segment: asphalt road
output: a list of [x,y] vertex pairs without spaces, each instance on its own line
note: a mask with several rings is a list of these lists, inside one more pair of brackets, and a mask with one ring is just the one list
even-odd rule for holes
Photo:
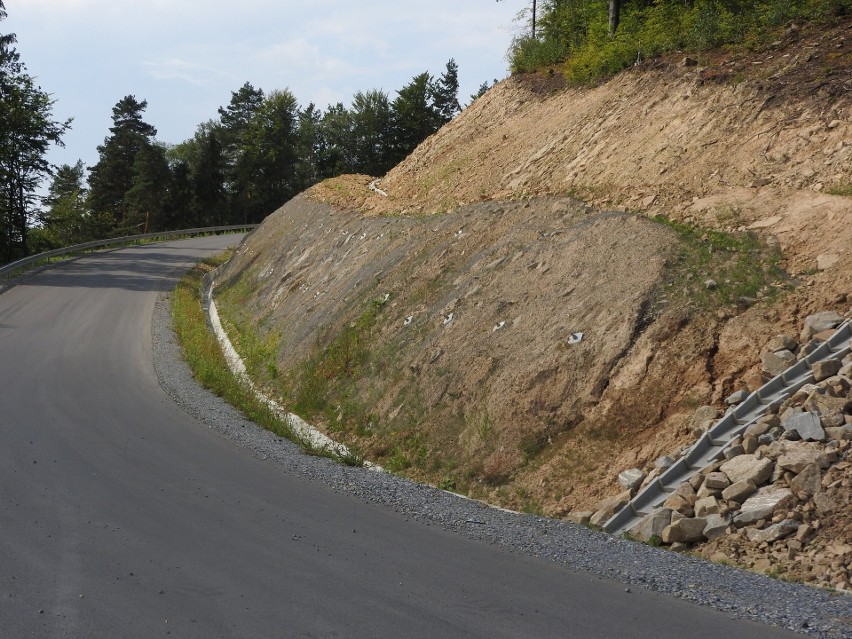
[[788,634],[775,628],[731,619],[719,612],[624,585],[451,534],[282,471],[282,467],[253,457],[216,432],[203,427],[160,390],[152,363],[151,317],[158,292],[173,284],[176,270],[232,241],[234,236],[205,238],[127,249],[89,257],[36,274],[0,296],[0,637],[250,637],[725,637],[782,637]]

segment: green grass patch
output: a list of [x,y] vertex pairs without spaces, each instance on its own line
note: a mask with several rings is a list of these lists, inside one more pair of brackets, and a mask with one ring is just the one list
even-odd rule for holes
[[790,279],[780,265],[784,257],[778,248],[770,246],[755,233],[729,233],[671,221],[664,216],[655,216],[653,220],[674,230],[680,241],[669,260],[668,273],[657,293],[658,299],[683,302],[702,311],[732,305],[748,306],[760,300],[770,301],[790,286]]
[[295,373],[290,376],[290,396],[294,411],[308,418],[322,416],[327,422],[331,431],[351,431],[365,435],[372,427],[372,415],[356,399],[358,382],[371,357],[369,345],[372,331],[386,302],[380,298],[368,301],[360,316],[348,324],[322,349],[303,363]]
[[286,419],[282,419],[264,402],[260,400],[249,386],[230,371],[217,340],[207,326],[201,298],[201,282],[204,275],[227,260],[228,253],[203,261],[186,274],[177,284],[172,297],[172,316],[174,329],[179,341],[184,357],[196,379],[206,388],[239,410],[250,420],[279,436],[295,441],[307,454],[329,457],[348,465],[363,466],[363,458],[356,450],[343,455],[324,447],[319,447],[298,435]]
[[825,191],[828,195],[843,196],[852,196],[852,184],[847,184],[843,185],[836,185],[828,187]]

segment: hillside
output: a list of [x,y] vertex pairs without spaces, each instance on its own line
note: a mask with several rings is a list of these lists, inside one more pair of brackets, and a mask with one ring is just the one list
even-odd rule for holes
[[[852,27],[848,22],[827,31],[791,28],[769,49],[749,57],[720,52],[685,60],[683,56],[646,63],[592,89],[565,88],[557,74],[515,77],[498,84],[377,183],[387,196],[369,190],[370,176],[346,176],[320,184],[271,215],[240,249],[219,280],[220,304],[259,381],[295,409],[387,468],[509,507],[559,516],[590,508],[620,489],[614,478],[624,468],[646,467],[692,442],[689,421],[697,406],[720,403],[733,390],[761,385],[760,354],[777,333],[797,335],[806,315],[827,309],[848,315],[852,300]],[[650,220],[657,213],[683,225]]]

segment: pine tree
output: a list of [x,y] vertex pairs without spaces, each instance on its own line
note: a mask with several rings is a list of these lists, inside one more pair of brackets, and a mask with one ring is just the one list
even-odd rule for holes
[[296,137],[296,152],[295,191],[300,192],[308,188],[320,180],[319,171],[319,160],[321,149],[321,124],[323,113],[312,103],[305,108],[299,110]]
[[142,150],[152,146],[156,129],[142,120],[142,113],[147,107],[147,101],[138,102],[132,94],[121,99],[113,108],[111,135],[106,138],[103,145],[98,146],[99,161],[90,171],[90,190],[88,203],[90,208],[97,213],[111,213],[116,227],[123,227],[127,224],[128,209],[126,195],[134,185],[134,166],[138,155]]
[[391,121],[391,108],[387,94],[376,89],[365,93],[360,91],[355,94],[350,112],[351,132],[350,150],[353,158],[353,171],[374,176],[384,175],[391,166],[391,141],[390,137]]
[[320,122],[317,158],[318,176],[322,179],[353,172],[354,163],[351,155],[352,141],[352,119],[349,113],[341,102],[328,107]]
[[125,195],[125,202],[127,213],[125,224],[128,233],[140,232],[147,233],[162,230],[168,189],[171,179],[171,175],[164,148],[158,144],[148,144],[142,146],[136,155],[132,169],[132,185]]
[[430,92],[432,107],[441,125],[448,123],[462,110],[458,100],[459,83],[458,78],[458,67],[454,59],[450,59],[447,63],[445,71],[438,80],[431,85]]
[[87,191],[84,185],[85,171],[83,161],[79,160],[73,166],[65,164],[58,168],[43,203],[46,208],[40,216],[40,220],[50,243],[56,246],[65,246],[85,242],[96,237],[97,228],[93,228],[92,219],[85,204]]
[[420,143],[437,130],[438,126],[437,118],[430,102],[430,90],[431,78],[427,71],[414,77],[411,82],[398,91],[397,97],[392,104],[392,139],[391,160],[393,164],[400,162],[417,147]]
[[298,106],[295,96],[288,90],[271,92],[249,120],[245,132],[242,152],[234,168],[238,197],[242,198],[242,208],[245,222],[261,220],[295,195],[296,135]]
[[198,162],[192,176],[192,180],[195,205],[199,215],[197,223],[201,226],[214,225],[222,225],[229,222],[226,210],[227,201],[224,182],[226,165],[222,146],[219,140],[219,135],[216,130],[209,130],[201,139]]

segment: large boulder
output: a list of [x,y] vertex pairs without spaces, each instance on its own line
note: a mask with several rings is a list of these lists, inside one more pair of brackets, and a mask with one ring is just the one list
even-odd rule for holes
[[710,490],[723,490],[732,484],[731,483],[728,477],[724,473],[716,471],[718,472],[712,472],[707,475],[704,481],[704,485]]
[[696,501],[694,508],[694,510],[696,517],[702,518],[712,514],[719,514],[719,501],[713,496],[708,496]]
[[811,340],[813,336],[824,331],[835,328],[842,323],[844,319],[842,315],[832,311],[825,311],[806,317],[800,336],[800,341],[803,343]]
[[631,497],[630,491],[626,491],[607,499],[600,503],[598,509],[591,517],[589,521],[590,525],[601,527],[619,510],[628,503]]
[[662,535],[662,542],[669,544],[678,542],[685,543],[694,543],[705,539],[703,532],[707,521],[703,518],[695,518],[685,517],[671,524],[664,529]]
[[826,428],[825,431],[828,438],[832,440],[839,441],[852,440],[852,424],[846,424],[843,426],[831,428]]
[[814,363],[812,366],[812,370],[815,382],[819,382],[829,378],[837,374],[842,366],[840,360],[836,359],[829,359]]
[[818,413],[809,411],[795,414],[783,421],[782,425],[785,431],[795,431],[803,441],[824,441],[826,437],[825,432],[821,424],[820,418]]
[[762,370],[770,376],[774,377],[782,373],[796,362],[796,357],[790,350],[783,350],[774,352],[764,353],[761,357]]
[[756,492],[757,487],[753,481],[749,480],[745,480],[734,483],[722,491],[722,496],[725,501],[734,501],[740,503],[744,502],[751,495]]
[[629,534],[636,539],[645,543],[648,543],[655,537],[661,540],[663,531],[671,522],[672,510],[665,508],[658,508],[653,511],[644,517],[634,526],[629,530]]
[[718,514],[709,514],[705,519],[705,526],[703,532],[704,537],[709,540],[713,540],[726,534],[729,523],[729,518]]
[[632,493],[636,491],[647,475],[639,468],[632,468],[622,471],[618,476],[618,483],[626,490],[628,490]]
[[770,526],[762,530],[756,529],[749,529],[746,534],[749,540],[755,543],[762,543],[766,542],[771,543],[798,531],[799,523],[798,521],[786,519],[778,523]]
[[754,455],[740,455],[725,462],[720,468],[721,472],[725,474],[732,484],[742,481],[751,481],[757,486],[759,486],[767,481],[771,475],[773,467],[772,461],[764,458],[759,458]]
[[769,519],[777,511],[792,506],[796,500],[792,492],[788,489],[775,486],[768,486],[761,489],[746,500],[733,520],[737,526],[751,525],[762,519]]
[[720,413],[714,406],[706,405],[698,408],[692,416],[689,423],[689,429],[693,436],[698,437],[710,427],[720,417]]
[[797,475],[791,480],[790,485],[791,489],[797,494],[802,493],[809,497],[813,496],[821,490],[821,471],[818,463],[810,463]]
[[766,346],[765,351],[774,352],[784,350],[795,351],[798,346],[798,343],[796,339],[788,335],[780,334],[772,338]]
[[829,464],[828,460],[823,450],[819,446],[802,442],[783,442],[783,446],[779,447],[783,452],[777,458],[777,464],[781,469],[792,472],[797,474],[803,471],[806,466],[815,462],[822,469],[827,468]]

